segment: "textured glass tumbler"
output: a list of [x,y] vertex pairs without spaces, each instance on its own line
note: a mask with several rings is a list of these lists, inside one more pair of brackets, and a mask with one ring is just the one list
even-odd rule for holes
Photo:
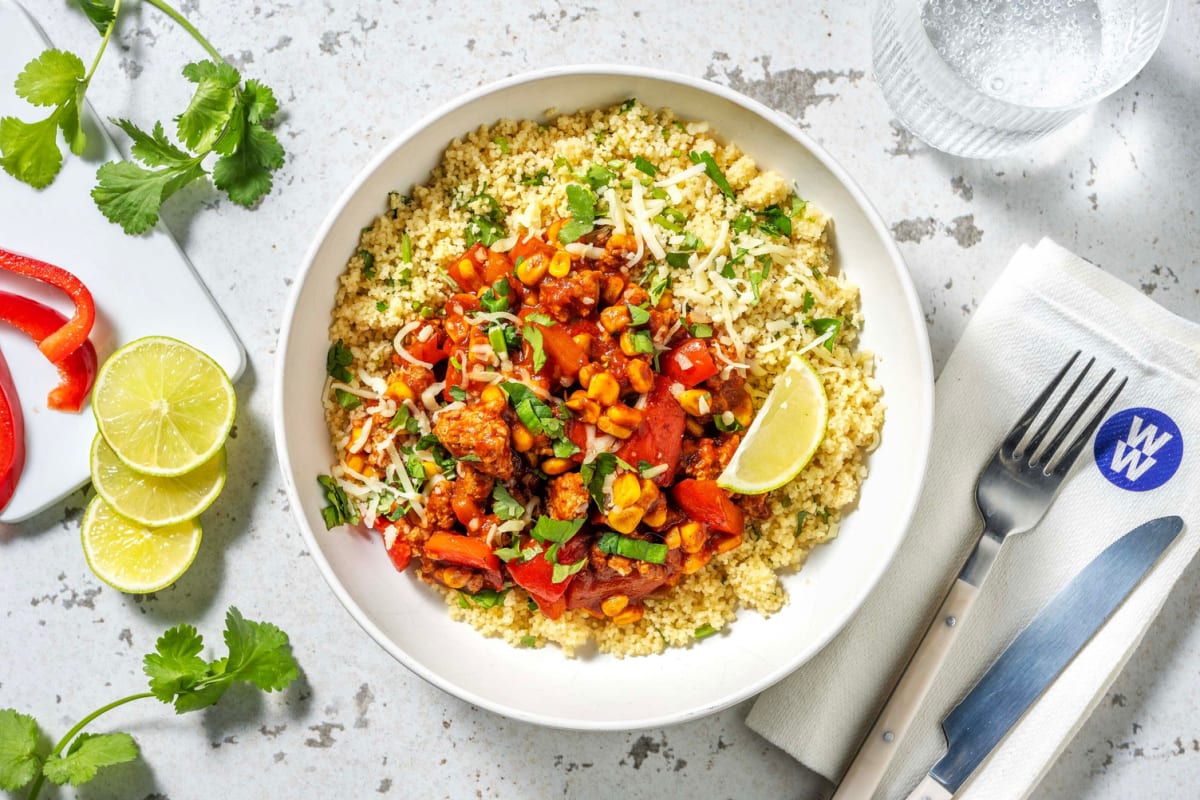
[[984,158],[1006,154],[1057,129],[1132,79],[1150,58],[1163,36],[1170,0],[879,0],[873,19],[873,64],[876,78],[889,105],[906,128],[933,147],[956,155]]

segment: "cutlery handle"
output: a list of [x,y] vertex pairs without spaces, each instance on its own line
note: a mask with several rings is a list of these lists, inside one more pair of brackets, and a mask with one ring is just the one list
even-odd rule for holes
[[907,798],[907,800],[952,800],[953,794],[930,776],[926,775],[922,781]]
[[902,739],[921,705],[977,596],[978,588],[959,577],[954,583],[900,678],[894,690],[833,796],[833,800],[869,800],[877,789]]

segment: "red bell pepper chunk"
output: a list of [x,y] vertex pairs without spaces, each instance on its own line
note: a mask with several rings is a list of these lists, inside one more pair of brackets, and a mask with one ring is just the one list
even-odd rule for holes
[[[94,346],[86,339],[81,346],[56,363],[61,376],[59,384],[49,392],[47,403],[54,410],[78,412],[91,388],[97,371],[97,358]],[[0,292],[0,321],[7,322],[28,335],[40,345],[67,323],[67,319],[57,311],[31,299],[6,292]]]
[[617,455],[629,464],[637,466],[641,460],[653,465],[666,464],[668,469],[651,480],[660,486],[667,486],[672,483],[682,450],[682,441],[687,415],[669,391],[673,381],[668,377],[658,375],[647,399],[643,412],[643,422],[617,451]]
[[548,358],[555,366],[561,376],[574,379],[587,361],[587,355],[566,329],[557,324],[548,326],[538,323],[532,323],[542,333],[544,350]]
[[742,511],[732,500],[728,492],[720,487],[712,480],[685,479],[670,489],[672,497],[681,510],[692,520],[708,526],[713,530],[739,536],[744,533],[744,516]]
[[75,304],[75,314],[70,320],[39,342],[39,348],[52,363],[60,362],[86,342],[94,323],[95,307],[90,291],[76,276],[59,267],[31,258],[0,249],[0,268],[47,283],[65,292]]
[[663,373],[674,381],[678,382],[689,388],[693,387],[716,374],[719,370],[705,341],[697,338],[688,338],[672,349],[663,360]]
[[412,557],[412,547],[410,543],[400,538],[396,538],[391,547],[386,550],[395,568],[402,573],[410,564]]
[[422,547],[425,556],[436,561],[442,561],[483,570],[498,571],[501,563],[488,544],[482,540],[463,535],[447,533],[433,533]]
[[484,266],[486,262],[486,248],[481,244],[476,244],[460,256],[454,259],[447,267],[448,274],[464,292],[475,294],[484,284]]
[[442,330],[436,330],[423,341],[420,338],[420,330],[412,335],[412,339],[405,347],[408,353],[418,360],[431,364],[436,364],[449,357],[450,347],[449,338]]
[[2,354],[0,354],[0,510],[6,507],[14,492],[24,466],[25,457],[23,419],[21,409],[9,368]]
[[502,278],[511,275],[513,268],[513,264],[508,255],[485,248],[484,280],[487,285],[493,285]]

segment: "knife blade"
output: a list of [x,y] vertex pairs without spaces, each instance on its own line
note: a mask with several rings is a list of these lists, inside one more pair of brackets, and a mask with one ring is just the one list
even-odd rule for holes
[[1118,607],[1183,529],[1183,520],[1176,515],[1152,520],[1131,530],[1099,554],[1039,612],[1032,622],[1017,636],[984,675],[943,720],[942,726],[948,745],[946,754],[933,766],[909,800],[936,800],[952,797],[1017,722]]

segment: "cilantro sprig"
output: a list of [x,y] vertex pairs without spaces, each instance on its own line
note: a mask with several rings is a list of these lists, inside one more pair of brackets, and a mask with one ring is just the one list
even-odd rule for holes
[[299,676],[299,667],[291,651],[288,635],[271,623],[246,620],[234,606],[227,611],[224,638],[229,654],[209,662],[201,656],[205,646],[202,637],[192,625],[182,624],[167,630],[157,641],[155,651],[143,658],[143,670],[149,680],[149,690],[116,700],[83,717],[48,753],[36,719],[13,709],[0,709],[0,790],[14,792],[32,784],[26,800],[36,800],[46,779],[56,784],[77,786],[92,780],[100,769],[136,759],[140,751],[131,734],[120,732],[96,734],[81,732],[102,714],[133,701],[152,697],[172,706],[180,714],[215,705],[233,683],[249,683],[266,692],[282,691]]
[[[186,186],[208,174],[205,161],[215,155],[211,174],[214,185],[236,203],[250,208],[273,188],[272,173],[283,165],[285,152],[269,126],[279,106],[272,91],[262,83],[243,78],[185,17],[163,0],[145,0],[185,29],[212,58],[187,64],[181,74],[196,87],[188,107],[175,118],[177,144],[169,139],[160,121],[147,130],[126,119],[109,120],[130,138],[132,160],[107,162],[97,170],[98,185],[90,193],[103,214],[130,234],[142,234],[157,223],[163,202]],[[59,131],[72,154],[83,154],[88,140],[79,119],[84,98],[121,14],[122,1],[75,0],[103,37],[97,53],[87,70],[78,54],[49,48],[27,63],[13,85],[18,96],[33,105],[52,109],[44,119],[31,123],[15,117],[0,118],[0,168],[36,189],[52,184],[62,167],[64,157],[58,141]]]

